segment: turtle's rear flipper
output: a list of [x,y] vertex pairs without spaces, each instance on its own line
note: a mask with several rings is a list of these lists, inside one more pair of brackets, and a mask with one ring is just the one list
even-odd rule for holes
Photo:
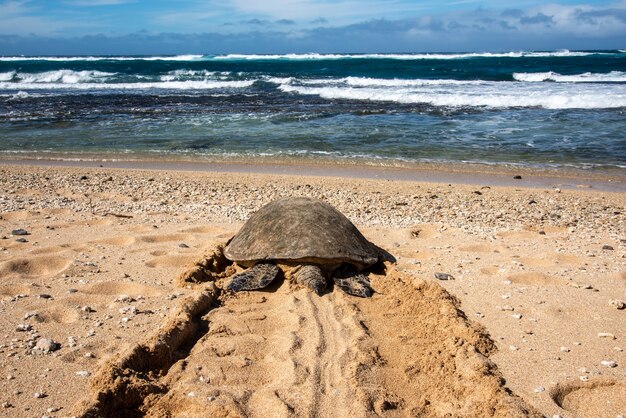
[[234,276],[226,286],[227,290],[236,291],[261,289],[267,286],[275,279],[279,272],[279,268],[276,265],[267,263],[260,263]]
[[335,285],[342,289],[345,293],[360,297],[372,297],[373,291],[370,285],[369,279],[366,275],[358,273],[352,268],[345,265],[338,269],[333,278]]
[[326,286],[326,280],[321,271],[319,267],[315,265],[303,265],[293,272],[293,277],[297,283],[309,288],[319,295],[325,290]]

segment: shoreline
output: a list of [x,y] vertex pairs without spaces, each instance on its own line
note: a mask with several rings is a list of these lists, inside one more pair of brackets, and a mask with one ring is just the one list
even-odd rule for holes
[[86,159],[68,160],[48,158],[5,159],[0,156],[0,165],[116,169],[168,171],[210,173],[255,174],[346,178],[347,179],[367,179],[432,183],[446,183],[464,185],[535,188],[582,189],[621,193],[626,192],[626,173],[596,172],[570,168],[535,168],[526,166],[496,165],[465,163],[417,163],[394,166],[376,165],[353,162],[305,159],[295,161],[276,158],[258,158],[227,160],[219,159],[202,161],[192,160],[160,159],[108,159],[95,157]]

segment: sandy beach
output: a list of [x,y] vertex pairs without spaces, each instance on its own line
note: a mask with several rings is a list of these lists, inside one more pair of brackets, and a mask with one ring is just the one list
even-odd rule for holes
[[[15,417],[116,416],[318,416],[322,417],[375,416],[504,416],[614,417],[626,414],[626,327],[626,195],[622,182],[570,178],[530,181],[525,171],[520,181],[505,173],[500,182],[487,175],[459,174],[465,181],[434,176],[430,182],[410,178],[380,178],[298,174],[297,168],[289,172],[190,171],[9,163],[0,165],[0,416]],[[354,298],[332,288],[320,297],[285,280],[259,292],[222,293],[221,281],[202,283],[184,281],[184,274],[237,232],[251,213],[270,201],[287,196],[307,196],[325,200],[347,216],[370,241],[392,254],[397,261],[369,274],[375,294],[369,299]],[[447,280],[436,279],[435,273],[446,273]]]

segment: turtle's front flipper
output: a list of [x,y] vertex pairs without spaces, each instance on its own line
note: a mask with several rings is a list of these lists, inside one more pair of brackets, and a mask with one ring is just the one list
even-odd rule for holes
[[260,263],[234,276],[233,277],[226,287],[227,290],[235,291],[248,290],[254,290],[263,288],[267,286],[275,279],[279,272],[279,269],[276,265],[267,263]]
[[358,273],[350,267],[341,267],[335,274],[333,278],[335,285],[342,289],[345,293],[356,296],[363,297],[372,297],[373,291],[370,285],[369,279],[366,275]]
[[321,271],[318,265],[303,265],[293,272],[293,276],[296,282],[309,288],[319,295],[325,290],[326,286],[326,280]]

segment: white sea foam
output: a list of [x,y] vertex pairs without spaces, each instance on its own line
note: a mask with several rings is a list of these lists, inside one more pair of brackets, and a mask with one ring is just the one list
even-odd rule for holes
[[16,72],[14,71],[10,71],[8,72],[0,73],[0,82],[7,81],[11,81],[14,77],[16,74]]
[[478,58],[510,58],[533,57],[576,57],[601,54],[609,54],[601,52],[591,52],[560,50],[562,51],[532,52],[521,51],[513,52],[504,52],[500,53],[492,52],[460,53],[418,53],[396,54],[321,54],[317,53],[299,54],[270,54],[266,55],[256,54],[231,54],[214,56],[213,59],[220,60],[329,60],[352,59],[388,59],[407,60],[436,59],[440,60],[451,59]]
[[192,61],[202,59],[204,55],[180,55],[176,56],[73,56],[69,57],[47,56],[6,56],[0,57],[0,61],[53,61],[57,62],[74,61],[145,61]]
[[485,82],[479,85],[471,84],[456,86],[452,89],[445,86],[407,87],[386,88],[343,86],[311,86],[288,84],[279,85],[280,91],[309,95],[317,95],[326,99],[345,99],[369,101],[382,101],[402,103],[430,104],[435,106],[508,108],[513,107],[538,107],[553,109],[582,108],[581,109],[626,107],[626,85],[607,85],[591,84],[573,89],[563,84],[556,84],[549,86],[531,83],[501,82]]
[[164,75],[160,77],[161,81],[182,81],[190,79],[206,79],[224,74],[219,72],[204,70],[191,70],[181,69],[171,71]]
[[18,88],[28,90],[143,90],[160,89],[183,90],[199,90],[229,88],[242,88],[251,86],[255,82],[254,80],[240,81],[222,81],[210,80],[196,81],[188,80],[186,81],[148,82],[126,83],[94,83],[86,82],[69,84],[61,82],[50,82],[46,83],[38,82],[22,82],[18,83],[6,82],[0,82],[0,90],[8,90]]
[[626,82],[626,72],[616,71],[612,71],[608,73],[590,73],[590,72],[574,75],[562,75],[558,73],[552,72],[522,73],[514,73],[513,77],[515,80],[527,82],[541,82],[545,81],[560,82],[583,82],[587,83],[592,82]]
[[[111,73],[98,71],[90,71],[56,70],[37,73],[17,73],[11,78],[17,79],[19,84],[26,83],[55,83],[72,84],[99,81],[105,81],[110,77],[115,75],[115,73]],[[0,80],[1,81],[10,81],[8,80]]]

